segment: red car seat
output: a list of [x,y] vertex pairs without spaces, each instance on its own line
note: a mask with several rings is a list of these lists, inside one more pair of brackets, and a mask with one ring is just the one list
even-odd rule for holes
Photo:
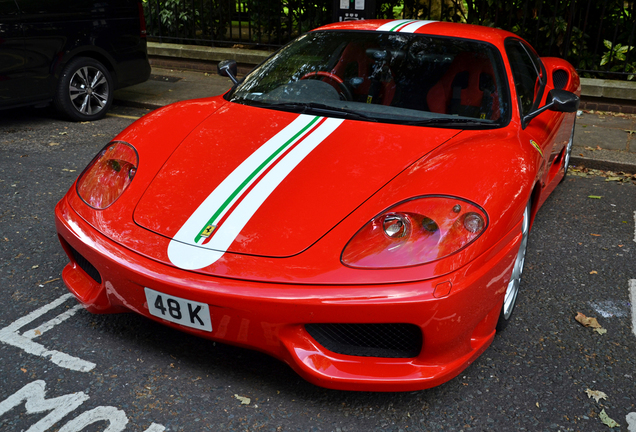
[[487,56],[481,53],[463,52],[456,56],[445,75],[429,91],[427,95],[427,102],[429,111],[444,114],[456,114],[464,116],[496,120],[501,116],[494,71],[492,65]]
[[390,105],[394,95],[396,87],[395,81],[391,78],[380,81],[379,89],[372,89],[372,84],[371,75],[376,61],[367,54],[367,46],[354,42],[347,45],[334,68],[330,71],[348,83],[351,78],[358,77],[363,79],[362,83],[352,89],[354,98],[363,100],[371,103],[379,101],[384,105]]

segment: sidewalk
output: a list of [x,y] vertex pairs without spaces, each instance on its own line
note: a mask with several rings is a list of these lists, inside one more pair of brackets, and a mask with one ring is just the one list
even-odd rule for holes
[[[577,117],[574,144],[571,160],[573,166],[618,172],[636,173],[636,114],[617,114],[592,111],[580,111]],[[175,102],[188,99],[207,97],[222,94],[231,87],[230,79],[211,73],[166,69],[153,66],[151,78],[147,82],[115,91],[115,104],[154,109]]]

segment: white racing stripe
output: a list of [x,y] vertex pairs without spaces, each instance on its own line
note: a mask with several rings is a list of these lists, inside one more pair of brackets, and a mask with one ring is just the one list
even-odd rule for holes
[[405,19],[400,20],[394,20],[384,24],[375,31],[403,32],[406,33],[414,33],[418,29],[425,25],[436,22],[436,21],[419,20]]
[[[300,139],[309,131],[310,125],[316,121],[316,116],[299,115],[296,119],[270,139],[244,161],[226,178],[218,185],[215,189],[200,205],[173,238],[177,241],[192,244],[200,243],[205,239],[197,238],[202,229],[207,225],[217,223],[258,177],[258,173],[264,171],[280,157],[283,152],[276,153],[285,143],[292,144]],[[212,218],[217,213],[217,217]]]
[[[210,213],[214,212],[219,205],[219,199],[210,198],[227,182],[237,184],[242,182],[233,178],[232,182],[225,180],[204,202],[184,225],[175,238],[170,243],[168,249],[168,255],[171,262],[178,267],[191,270],[203,268],[208,266],[220,259],[253,215],[268,197],[297,165],[344,121],[344,119],[328,118],[310,133],[303,135],[304,139],[283,158],[275,164],[242,199],[238,205],[214,233],[209,242],[203,245],[195,245],[193,238],[210,217]],[[300,129],[295,121],[269,141],[263,147],[267,146],[277,148],[283,143],[298,133]],[[248,160],[252,159],[252,155],[230,175],[234,177],[235,171],[253,171],[241,169]],[[224,198],[228,195],[227,190],[220,198]],[[299,137],[293,141],[297,142],[303,137]],[[299,116],[308,118],[315,119],[311,116]],[[256,159],[265,161],[266,157]],[[196,217],[196,221],[190,222]]]
[[404,19],[400,20],[393,20],[389,22],[384,24],[377,29],[377,31],[393,31],[403,25],[412,22],[417,22],[416,20],[408,19]]
[[437,21],[426,20],[422,20],[424,21],[419,21],[409,24],[401,29],[400,28],[399,32],[404,33],[413,33],[419,29],[420,28],[428,24],[434,23]]

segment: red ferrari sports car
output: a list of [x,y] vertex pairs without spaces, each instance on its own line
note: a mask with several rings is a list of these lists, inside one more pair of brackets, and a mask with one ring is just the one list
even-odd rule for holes
[[118,135],[91,162],[55,209],[57,231],[70,260],[62,276],[71,291],[91,313],[135,312],[166,325],[213,340],[259,350],[287,362],[300,376],[319,386],[347,390],[402,391],[429,388],[454,378],[481,354],[511,318],[520,285],[529,230],[536,211],[567,173],[580,84],[572,65],[558,58],[542,58],[524,41],[510,32],[470,25],[414,20],[371,20],[327,25],[298,37],[238,82],[233,62],[220,63],[220,72],[236,82],[225,95],[172,104],[145,116]]

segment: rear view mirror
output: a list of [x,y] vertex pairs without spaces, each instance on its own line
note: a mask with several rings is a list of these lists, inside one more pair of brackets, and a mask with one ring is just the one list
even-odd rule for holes
[[546,101],[546,105],[532,112],[523,118],[523,127],[525,128],[528,123],[535,117],[549,109],[550,110],[560,112],[574,112],[578,110],[580,99],[574,93],[564,90],[553,89],[548,94]]
[[238,69],[237,66],[237,62],[234,60],[224,60],[219,62],[217,66],[217,71],[220,76],[228,77],[232,80],[234,84],[238,83],[237,77],[236,79]]

